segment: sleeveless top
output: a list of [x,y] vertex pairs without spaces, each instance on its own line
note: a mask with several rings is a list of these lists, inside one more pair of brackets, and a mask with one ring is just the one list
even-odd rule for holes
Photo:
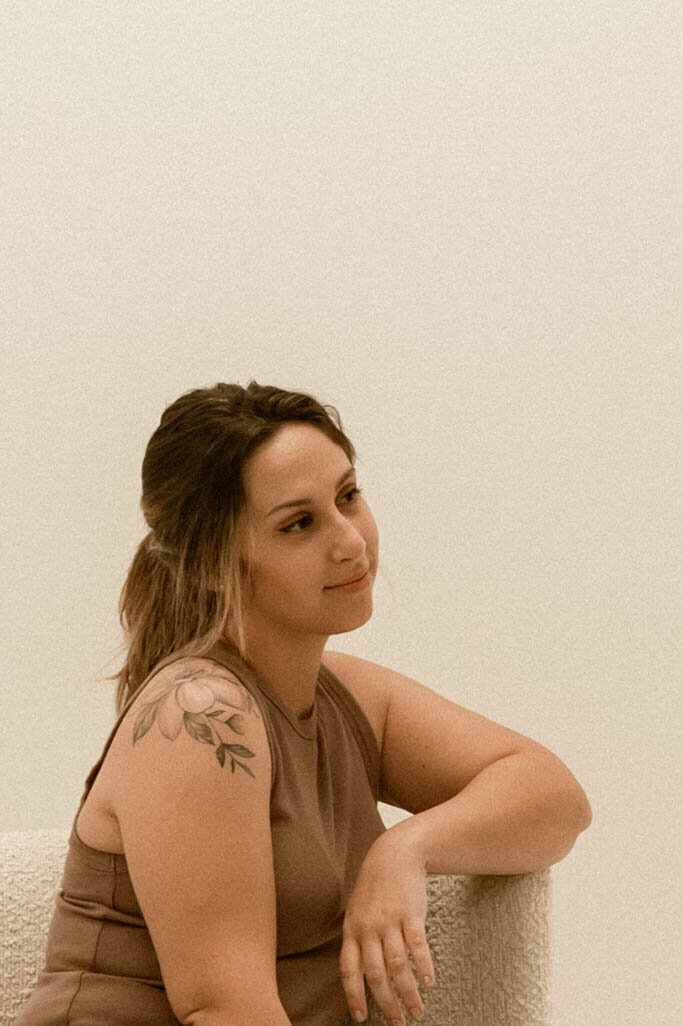
[[[253,696],[264,721],[272,758],[270,817],[273,843],[277,925],[277,983],[280,1000],[293,1026],[339,1026],[351,1020],[338,973],[344,911],[362,861],[373,841],[385,830],[377,806],[379,786],[379,750],[370,724],[353,696],[327,667],[321,664],[312,715],[299,721],[233,649],[219,641],[207,656],[233,672]],[[126,703],[95,766],[90,771],[73,825],[60,889],[49,930],[44,968],[13,1026],[179,1026],[167,997],[157,957],[133,888],[124,855],[106,853],[83,844],[76,831],[77,818],[126,711],[141,690],[163,666],[183,657],[182,653],[163,658]]]

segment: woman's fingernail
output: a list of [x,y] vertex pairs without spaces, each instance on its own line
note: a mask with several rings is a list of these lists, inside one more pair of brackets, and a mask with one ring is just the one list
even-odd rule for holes
[[434,981],[433,977],[429,975],[425,975],[424,977],[423,975],[423,984],[428,987],[433,985]]
[[353,1015],[354,1019],[358,1022],[363,1022],[365,1018],[363,1012],[359,1010],[354,1010]]

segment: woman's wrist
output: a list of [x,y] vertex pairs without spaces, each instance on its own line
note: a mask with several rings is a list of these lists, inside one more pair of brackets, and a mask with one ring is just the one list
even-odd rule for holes
[[386,829],[380,836],[375,843],[381,842],[382,846],[387,846],[394,849],[404,857],[408,858],[419,866],[426,875],[427,871],[428,855],[425,831],[419,815],[413,815]]

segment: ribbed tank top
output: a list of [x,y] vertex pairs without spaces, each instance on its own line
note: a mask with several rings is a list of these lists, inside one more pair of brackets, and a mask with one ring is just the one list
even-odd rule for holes
[[[339,1026],[351,1021],[338,974],[344,912],[361,863],[371,844],[385,829],[377,808],[379,781],[379,752],[374,734],[358,702],[329,669],[321,664],[312,715],[299,721],[233,649],[219,641],[207,656],[233,672],[250,692],[261,711],[269,742],[272,762],[270,809],[277,908],[277,979],[279,996],[293,1026]],[[73,825],[61,884],[48,935],[45,963],[33,992],[13,1026],[179,1026],[167,998],[157,957],[130,879],[125,855],[105,853],[82,843],[76,831],[76,820],[128,707],[160,669],[183,656],[181,652],[162,659],[122,709],[97,763],[90,771]]]

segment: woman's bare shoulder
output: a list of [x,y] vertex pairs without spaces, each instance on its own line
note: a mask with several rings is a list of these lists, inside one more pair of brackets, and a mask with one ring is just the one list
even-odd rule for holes
[[132,718],[137,726],[142,722],[143,710],[153,708],[158,711],[171,699],[174,706],[190,714],[215,713],[212,708],[217,702],[240,711],[258,716],[258,707],[250,691],[234,672],[222,664],[210,658],[194,656],[187,656],[176,660],[157,671],[136,697],[127,712],[127,718]]
[[258,705],[249,690],[234,672],[213,660],[201,657],[182,657],[163,667],[142,687],[129,706],[120,724],[104,767],[109,802],[113,809],[117,808],[130,783],[130,776],[153,769],[159,760],[190,756],[189,748],[199,746],[200,761],[210,773],[211,764],[249,775],[253,774],[255,748],[261,755],[261,773],[265,768],[262,760],[269,757],[264,726]]

